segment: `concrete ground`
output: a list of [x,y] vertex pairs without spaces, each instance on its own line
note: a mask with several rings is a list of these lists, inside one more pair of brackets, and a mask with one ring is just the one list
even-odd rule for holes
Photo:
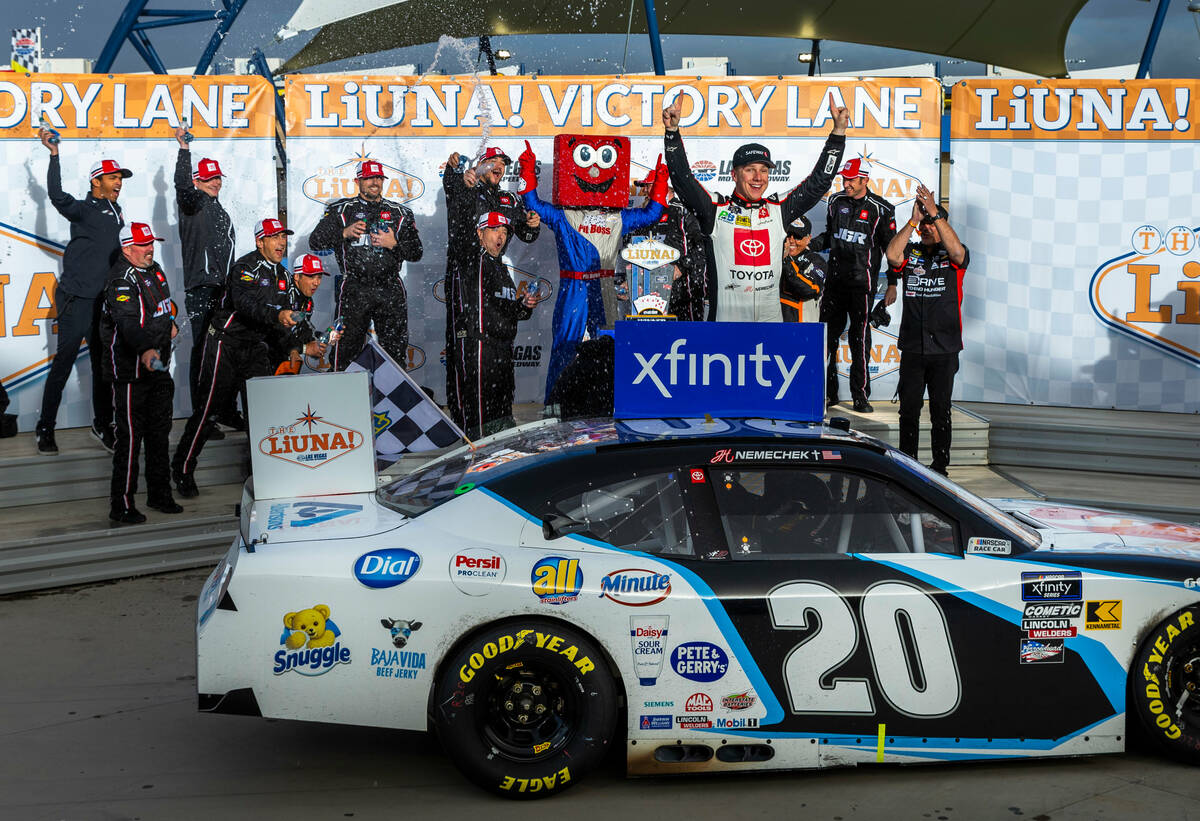
[[500,820],[563,815],[572,819],[675,818],[861,819],[963,821],[978,819],[1155,819],[1200,819],[1200,782],[1196,769],[1143,753],[1057,761],[940,765],[745,776],[626,780],[618,760],[558,798],[532,805],[493,798],[465,782],[429,737],[395,731],[198,714],[194,686],[194,611],[206,571],[181,572],[0,599],[0,622],[8,636],[0,676],[0,817],[3,821],[238,820],[486,818]]

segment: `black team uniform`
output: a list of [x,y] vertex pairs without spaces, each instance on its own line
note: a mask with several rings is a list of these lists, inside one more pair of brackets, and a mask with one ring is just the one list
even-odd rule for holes
[[110,519],[133,524],[146,520],[133,503],[138,487],[138,454],[144,441],[148,506],[171,514],[182,510],[172,499],[169,470],[169,436],[172,423],[174,384],[168,371],[148,370],[141,360],[142,353],[156,348],[164,366],[169,367],[171,355],[172,303],[166,278],[157,262],[145,269],[135,267],[123,257],[111,270],[112,276],[105,291],[100,327],[103,368],[112,389],[115,440],[110,498]]
[[[342,371],[358,356],[364,346],[367,331],[373,322],[381,346],[403,368],[407,363],[408,331],[406,290],[401,275],[402,263],[420,261],[423,251],[412,211],[402,205],[385,199],[375,202],[356,197],[336,201],[328,206],[323,217],[309,237],[310,248],[314,251],[333,251],[342,271],[341,283],[337,296],[336,314],[344,321],[344,331],[333,351],[332,363],[335,370]],[[391,249],[370,245],[371,233],[395,230],[397,245]],[[342,232],[348,226],[360,220],[366,223],[367,231],[356,239],[343,238]]]
[[944,475],[948,469],[951,441],[951,395],[963,345],[961,311],[963,281],[970,258],[965,244],[963,265],[952,263],[943,244],[910,243],[906,246],[903,266],[888,274],[903,278],[903,302],[898,344],[901,354],[898,387],[900,401],[899,424],[899,449],[915,459],[918,451],[919,417],[927,388],[931,425],[932,469]]
[[784,322],[802,322],[803,303],[820,297],[826,278],[826,265],[824,259],[818,254],[810,250],[806,250],[795,256],[784,255],[783,270],[780,289],[780,300]]
[[[540,233],[540,227],[531,227],[526,224],[528,213],[518,195],[505,191],[481,178],[472,189],[467,187],[460,172],[447,166],[443,174],[443,187],[447,209],[447,260],[443,292],[446,296],[446,360],[449,364],[452,348],[452,310],[449,296],[451,275],[456,264],[469,265],[480,248],[476,230],[476,220],[482,214],[494,212],[503,214],[509,221],[510,229],[517,238],[526,243],[534,242]],[[453,369],[448,366],[446,370],[447,407],[452,408],[457,405]],[[507,156],[492,152],[492,157],[499,156]]]
[[[55,301],[58,329],[56,351],[44,384],[40,416],[37,426],[39,452],[53,454],[58,453],[53,434],[63,391],[80,350],[80,343],[86,339],[89,347],[92,381],[93,431],[109,448],[112,443],[112,400],[104,374],[101,355],[97,350],[100,340],[100,319],[104,293],[110,272],[122,258],[118,234],[125,221],[117,203],[87,195],[80,201],[62,190],[60,157],[53,154],[48,162],[47,191],[54,208],[70,222],[70,239],[63,255],[62,270],[55,292]],[[114,170],[122,170],[114,163]]]
[[473,260],[456,266],[451,275],[448,301],[451,306],[453,341],[452,371],[457,401],[451,408],[451,416],[471,440],[501,429],[511,423],[515,387],[512,348],[519,321],[530,318],[533,311],[518,299],[516,286],[504,262],[479,248]]
[[291,276],[281,264],[270,262],[257,250],[237,260],[231,270],[228,284],[219,306],[215,309],[206,334],[200,374],[200,400],[195,406],[177,446],[172,462],[173,477],[181,495],[188,499],[199,494],[193,476],[197,459],[208,437],[208,420],[228,404],[239,383],[251,378],[270,374],[268,343],[272,336],[283,329],[279,321],[279,311],[290,309],[287,294]]
[[[843,192],[832,195],[829,200],[826,230],[815,237],[809,247],[813,251],[829,250],[829,263],[825,291],[821,301],[820,321],[827,323],[828,362],[826,395],[829,403],[837,402],[838,394],[837,353],[840,337],[849,321],[848,341],[851,353],[849,383],[852,400],[866,402],[870,394],[868,363],[871,338],[868,318],[872,308],[880,266],[886,258],[886,248],[896,232],[894,208],[889,202],[868,190],[863,198],[856,199]],[[895,283],[888,273],[889,284]]]
[[309,318],[289,328],[277,325],[274,332],[268,339],[269,359],[269,367],[271,374],[275,373],[280,365],[289,361],[292,352],[296,351],[303,355],[305,346],[316,338],[315,330],[311,323],[311,317],[314,306],[312,298],[305,296],[295,284],[294,276],[287,276],[287,287],[282,299],[284,308],[306,313]]
[[680,268],[682,276],[671,283],[667,312],[680,321],[704,321],[707,292],[707,255],[705,247],[705,237],[696,218],[676,196],[671,198],[658,222],[628,234],[623,240],[623,245],[629,245],[633,237],[647,237],[661,242],[679,251],[681,256],[674,264]]
[[[218,303],[232,264],[235,245],[235,233],[231,218],[218,199],[198,189],[194,184],[190,149],[180,148],[178,152],[174,181],[179,214],[179,230],[184,273],[185,305],[193,338],[189,362],[189,388],[192,407],[200,401],[198,380],[200,372],[205,330]],[[218,408],[223,416],[233,408]],[[218,175],[219,169],[213,160],[205,160],[214,166]]]

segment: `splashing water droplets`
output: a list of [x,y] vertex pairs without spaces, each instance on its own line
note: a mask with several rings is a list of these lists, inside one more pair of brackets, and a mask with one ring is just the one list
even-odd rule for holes
[[[468,104],[475,97],[481,84],[477,61],[473,59],[472,48],[466,41],[443,34],[439,39],[433,56],[427,69],[415,82],[414,86],[427,84],[427,79],[439,65],[439,61],[445,56],[442,74],[461,74],[469,77]],[[483,154],[489,139],[495,114],[492,110],[490,95],[479,95],[478,103],[481,114],[481,129],[480,140],[473,153],[471,165],[476,165]]]

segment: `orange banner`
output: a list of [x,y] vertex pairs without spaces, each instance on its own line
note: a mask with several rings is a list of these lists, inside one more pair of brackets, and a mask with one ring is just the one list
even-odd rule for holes
[[42,116],[65,138],[170,138],[183,117],[196,139],[257,138],[274,136],[274,89],[264,78],[248,76],[77,75],[12,74],[0,81],[0,139],[28,139],[34,135]]
[[852,126],[848,136],[860,138],[939,138],[942,100],[941,86],[933,79],[825,79],[757,77],[688,78],[648,76],[479,77],[466,76],[400,77],[353,77],[342,75],[301,75],[286,80],[287,132],[289,136],[365,137],[377,134],[445,137],[489,132],[495,137],[551,136],[563,131],[641,136],[661,136],[661,110],[678,96],[683,96],[682,123],[690,136],[786,135],[800,137],[824,135],[831,126],[830,104],[850,107]]
[[1196,141],[1200,132],[1200,113],[1197,102],[1200,80],[1019,80],[969,80],[956,83],[952,90],[951,139],[1162,140]]

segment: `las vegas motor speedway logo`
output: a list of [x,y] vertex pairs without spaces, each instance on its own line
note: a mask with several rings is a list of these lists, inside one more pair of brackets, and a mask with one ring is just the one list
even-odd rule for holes
[[1100,265],[1093,274],[1089,295],[1091,307],[1099,321],[1111,328],[1172,357],[1200,367],[1200,230],[1182,223],[1166,228],[1147,224],[1131,229],[1129,239],[1129,251]]
[[[301,190],[306,198],[324,205],[339,199],[356,197],[358,193],[356,174],[358,164],[368,158],[373,159],[363,150],[357,155],[337,165],[322,168],[304,180]],[[385,178],[381,195],[383,199],[399,203],[404,203],[420,198],[424,191],[424,184],[421,179],[389,164],[380,162],[385,172]]]

